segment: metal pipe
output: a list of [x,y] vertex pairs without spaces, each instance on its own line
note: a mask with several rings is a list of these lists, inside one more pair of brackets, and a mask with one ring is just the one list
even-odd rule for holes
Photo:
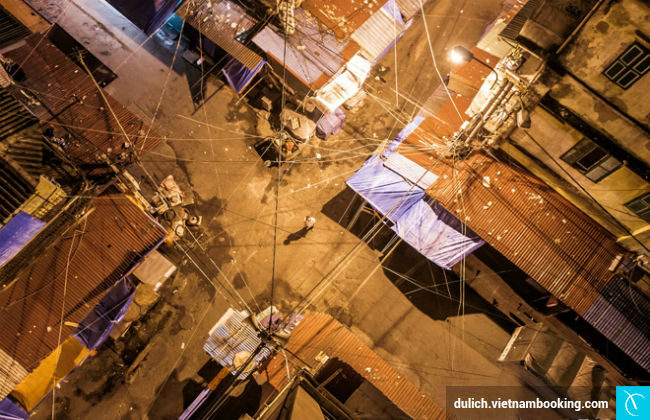
[[473,132],[478,123],[479,117],[482,121],[483,117],[482,113],[491,105],[501,93],[505,86],[505,79],[504,83],[499,86],[498,90],[491,92],[490,96],[486,102],[480,110],[476,113],[468,126],[463,130],[466,132]]
[[[497,129],[502,126],[505,121],[507,121],[510,116],[513,115],[513,111],[515,107],[514,107],[509,110],[507,110],[505,117],[501,119],[501,121],[497,126],[495,130],[495,131],[499,130]],[[514,90],[510,90],[510,94],[508,96],[504,101],[507,104],[515,94]],[[486,137],[481,143],[481,145],[483,148],[490,139],[490,137]],[[493,140],[489,143],[493,145]],[[522,110],[523,108],[523,102],[522,104]],[[521,102],[521,97],[520,100]]]
[[485,124],[490,117],[499,102],[509,91],[513,84],[510,80],[506,80],[493,95],[483,108],[481,115],[480,121],[476,124],[470,133],[465,141],[465,145],[469,145],[474,137],[478,132]]
[[503,98],[508,95],[511,91],[513,84],[509,79],[504,85],[503,89],[501,89],[495,101],[492,102],[492,103],[485,113],[482,119],[484,123],[489,120],[493,113],[499,105],[503,102]]
[[606,0],[599,0],[590,11],[583,19],[573,32],[569,36],[558,49],[556,52],[558,56],[564,49],[573,39],[577,34],[584,26],[586,23],[603,3]]

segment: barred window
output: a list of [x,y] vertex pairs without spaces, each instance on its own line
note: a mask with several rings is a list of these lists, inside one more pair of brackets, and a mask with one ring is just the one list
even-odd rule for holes
[[589,179],[594,182],[598,182],[621,167],[621,162],[612,156],[604,149],[593,142],[588,138],[584,138],[561,157],[561,159],[582,173]]
[[650,70],[650,51],[638,42],[633,42],[603,73],[604,75],[623,89],[627,89],[635,83],[640,78]]
[[649,223],[650,223],[650,193],[647,193],[639,197],[626,204],[625,206],[639,217]]

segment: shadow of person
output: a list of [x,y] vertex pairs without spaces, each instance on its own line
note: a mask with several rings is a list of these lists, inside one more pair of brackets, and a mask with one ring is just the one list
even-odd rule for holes
[[309,230],[307,227],[303,227],[303,228],[296,232],[289,234],[288,236],[283,243],[285,245],[289,245],[291,242],[296,241],[300,239],[305,237]]

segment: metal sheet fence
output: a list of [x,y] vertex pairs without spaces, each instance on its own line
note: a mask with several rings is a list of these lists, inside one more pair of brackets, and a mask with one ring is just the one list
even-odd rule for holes
[[599,296],[585,314],[584,319],[622,350],[643,368],[650,372],[650,321],[647,316],[650,312],[650,300],[619,276],[615,276],[607,285]]

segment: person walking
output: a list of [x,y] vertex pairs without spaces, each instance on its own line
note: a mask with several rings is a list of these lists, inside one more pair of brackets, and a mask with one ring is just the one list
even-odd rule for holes
[[305,233],[306,233],[314,229],[315,224],[316,220],[315,218],[311,216],[307,216],[306,218],[305,216],[304,223]]

